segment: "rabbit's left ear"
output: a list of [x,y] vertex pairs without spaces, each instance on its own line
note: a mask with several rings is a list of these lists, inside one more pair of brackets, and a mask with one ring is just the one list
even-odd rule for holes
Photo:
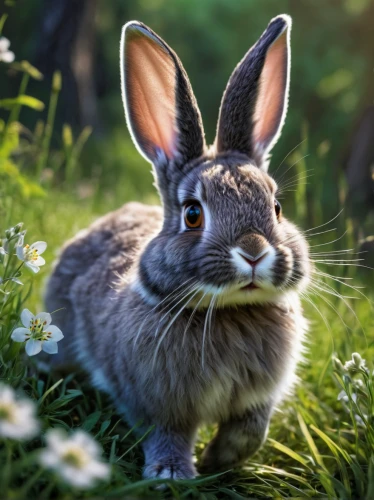
[[272,20],[259,40],[249,51],[235,69],[229,81],[223,97],[218,124],[216,142],[217,152],[238,151],[255,159],[259,166],[263,166],[266,156],[279,137],[285,118],[288,102],[290,63],[290,55],[289,44],[291,24],[291,18],[286,15],[281,15]]

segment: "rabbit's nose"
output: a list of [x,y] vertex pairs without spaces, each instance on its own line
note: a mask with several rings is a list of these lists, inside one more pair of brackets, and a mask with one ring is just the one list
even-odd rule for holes
[[270,248],[269,244],[267,247],[254,257],[253,256],[243,252],[241,249],[238,249],[237,252],[244,260],[254,268],[257,264],[258,264],[268,255]]
[[237,245],[231,249],[231,254],[235,268],[241,273],[250,276],[254,279],[255,273],[261,277],[268,276],[275,259],[275,251],[266,238],[258,234],[243,235],[237,242]]
[[247,234],[242,236],[238,239],[236,247],[241,255],[251,266],[255,266],[265,255],[269,250],[270,245],[266,238],[259,234],[253,233],[251,234]]

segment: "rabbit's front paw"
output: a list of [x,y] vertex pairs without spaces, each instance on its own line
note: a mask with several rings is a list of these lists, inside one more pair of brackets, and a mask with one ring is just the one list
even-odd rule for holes
[[177,459],[170,459],[168,460],[161,460],[157,463],[153,464],[146,464],[143,475],[145,478],[162,479],[193,479],[196,475],[196,471],[192,463],[187,463],[180,461]]
[[270,416],[272,409],[272,404],[268,403],[258,407],[248,410],[239,417],[233,417],[226,422],[220,425],[217,433],[213,440],[208,444],[203,452],[198,469],[200,473],[209,473],[223,471],[239,466],[255,453],[262,445],[266,438]]
[[235,449],[233,449],[227,446],[223,449],[217,446],[217,442],[211,442],[205,449],[198,465],[198,469],[199,473],[204,474],[211,474],[226,471],[240,465],[240,460]]

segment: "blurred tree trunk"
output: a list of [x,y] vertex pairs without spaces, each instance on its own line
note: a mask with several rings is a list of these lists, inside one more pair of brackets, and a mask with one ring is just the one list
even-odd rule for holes
[[63,84],[61,96],[63,121],[79,128],[88,125],[92,126],[97,130],[99,124],[96,88],[94,75],[95,59],[95,43],[96,35],[95,16],[97,5],[97,0],[44,0],[40,14],[41,22],[37,52],[37,66],[50,77],[57,68],[61,71]]
[[77,86],[79,107],[79,121],[82,126],[90,125],[97,131],[99,127],[96,87],[94,79],[95,51],[95,41],[96,37],[95,22],[95,17],[97,2],[96,0],[86,0],[84,9],[72,52],[72,67]]
[[357,22],[355,35],[360,42],[361,50],[367,62],[364,78],[366,85],[358,106],[355,120],[346,142],[347,146],[343,147],[341,164],[344,170],[348,186],[347,201],[354,225],[354,232],[357,239],[365,237],[364,223],[369,212],[374,210],[374,107],[373,103],[374,97],[374,75],[373,71],[374,51],[374,31],[372,27],[372,20],[374,16],[374,4],[372,1],[369,8],[364,11]]

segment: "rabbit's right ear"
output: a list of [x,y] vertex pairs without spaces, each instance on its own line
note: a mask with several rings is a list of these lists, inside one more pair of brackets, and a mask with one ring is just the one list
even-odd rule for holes
[[159,181],[164,174],[168,180],[174,172],[169,172],[171,163],[176,164],[180,173],[185,163],[202,155],[205,147],[204,134],[200,113],[186,73],[179,59],[169,46],[150,29],[141,23],[134,21],[126,24],[123,29],[121,43],[121,69],[122,93],[128,127],[137,148],[146,159],[155,165]]

